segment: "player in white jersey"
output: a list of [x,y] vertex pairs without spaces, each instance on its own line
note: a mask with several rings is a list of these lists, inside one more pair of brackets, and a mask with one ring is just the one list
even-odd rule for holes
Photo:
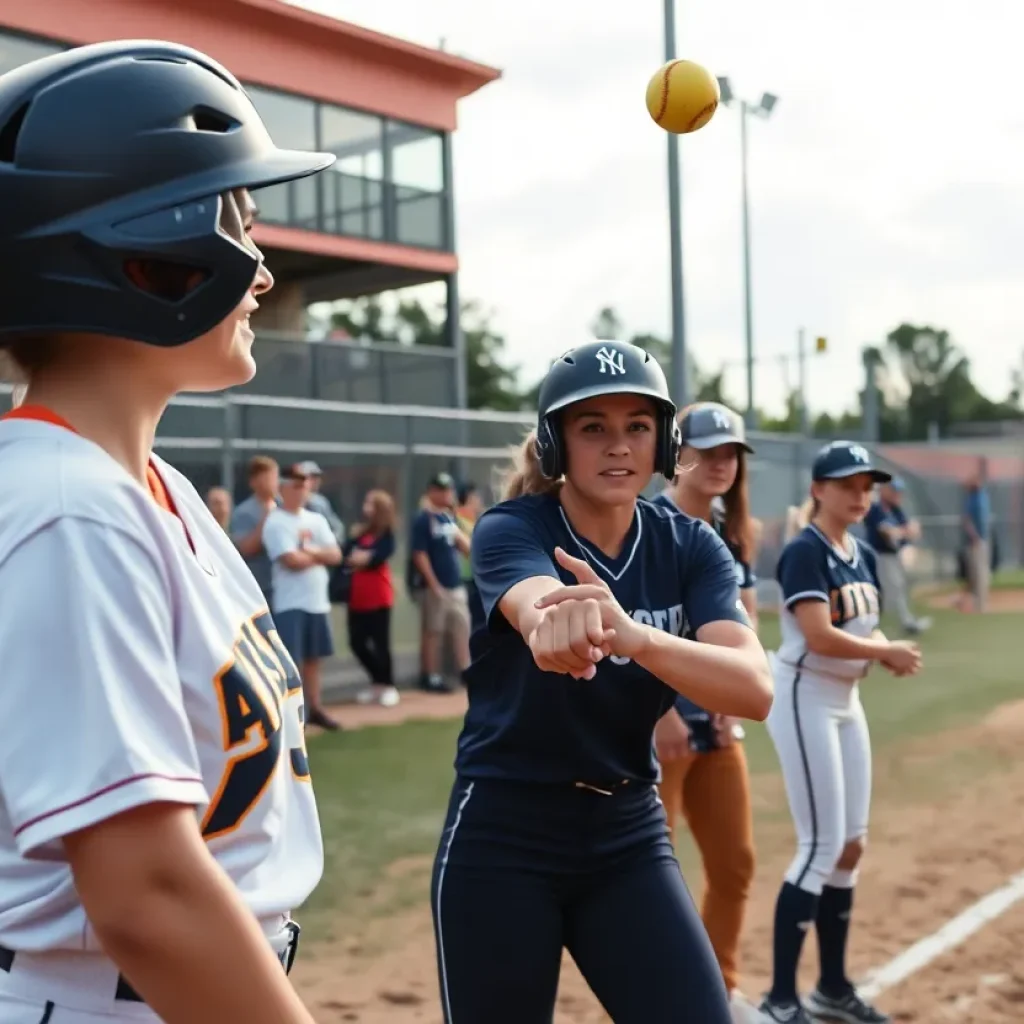
[[[778,752],[799,845],[776,902],[773,986],[760,1008],[765,1021],[806,1024],[808,1017],[857,1024],[887,1024],[890,1019],[858,995],[846,972],[846,948],[857,869],[866,843],[871,788],[871,749],[858,683],[875,661],[897,676],[915,674],[921,666],[921,654],[913,643],[887,640],[878,628],[880,605],[874,552],[847,531],[867,514],[874,484],[890,480],[889,474],[873,466],[868,451],[860,445],[839,440],[821,449],[812,466],[812,517],[810,523],[784,547],[776,573],[783,593],[782,642],[774,663],[776,698],[766,724]],[[796,973],[803,942],[812,920],[816,927],[821,962],[819,983],[803,1008],[797,996]]]
[[24,403],[0,422],[0,665],[0,1024],[85,1024],[121,1020],[195,1024],[313,1024],[286,976],[298,939],[289,911],[307,898],[322,873],[323,849],[303,739],[301,685],[252,574],[185,478],[152,453],[154,430],[169,399],[179,391],[217,390],[243,383],[255,372],[249,316],[273,282],[248,234],[255,208],[248,190],[322,170],[334,157],[277,150],[238,82],[217,63],[191,49],[163,42],[125,41],[83,47],[43,59],[0,77],[0,259],[5,287],[0,309],[0,353],[28,382]]

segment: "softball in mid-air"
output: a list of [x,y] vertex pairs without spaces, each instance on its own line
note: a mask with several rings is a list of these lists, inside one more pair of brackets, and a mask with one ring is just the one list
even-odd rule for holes
[[719,104],[720,92],[716,78],[702,66],[694,62],[680,59],[668,62],[653,75],[647,87],[646,96],[647,107],[654,121],[665,130],[677,134],[686,134],[698,130],[710,121]]

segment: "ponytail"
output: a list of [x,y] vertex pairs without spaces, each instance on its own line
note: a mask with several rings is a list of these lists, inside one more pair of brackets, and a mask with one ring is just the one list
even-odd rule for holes
[[501,484],[502,501],[530,494],[539,494],[555,492],[561,487],[562,479],[553,480],[548,478],[542,472],[536,444],[537,440],[536,431],[531,430],[520,445],[513,448],[511,453],[512,465],[504,472]]

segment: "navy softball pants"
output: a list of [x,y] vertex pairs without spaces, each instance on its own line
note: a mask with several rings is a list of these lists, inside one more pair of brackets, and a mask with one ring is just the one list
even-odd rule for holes
[[609,796],[574,786],[459,779],[454,788],[433,872],[432,901],[442,1006],[446,1024],[552,1024],[563,949],[567,949],[614,1024],[728,1024],[730,1016],[721,972],[674,855],[661,803],[653,786],[627,785]]

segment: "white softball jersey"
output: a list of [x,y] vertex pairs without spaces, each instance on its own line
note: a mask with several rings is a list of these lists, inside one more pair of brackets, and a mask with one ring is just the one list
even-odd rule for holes
[[263,596],[240,555],[185,477],[158,458],[152,461],[180,515],[169,513],[99,446],[63,428],[47,422],[13,419],[0,422],[0,945],[23,954],[63,951],[103,957],[75,890],[61,837],[135,807],[159,801],[193,805],[207,845],[270,937],[287,914],[309,896],[323,873],[323,846],[304,744],[302,690],[298,674],[277,635]]

